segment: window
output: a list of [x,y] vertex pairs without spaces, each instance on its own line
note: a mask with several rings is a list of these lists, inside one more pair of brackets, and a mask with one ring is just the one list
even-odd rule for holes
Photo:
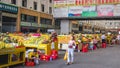
[[76,24],[72,24],[73,29],[74,28],[77,28],[79,26]]
[[0,12],[0,22],[1,24],[2,16],[2,12]]
[[40,21],[41,24],[45,24],[45,18],[41,18]]
[[49,0],[50,3],[52,3],[52,0]]
[[56,26],[60,26],[60,22],[62,21],[59,20],[55,20],[55,24]]
[[37,2],[34,2],[34,10],[37,10]]
[[52,25],[52,19],[41,18],[40,20],[41,24]]
[[27,0],[22,0],[22,5],[23,7],[27,7]]
[[28,15],[22,14],[21,17],[21,21],[28,22],[37,23],[37,17]]
[[49,14],[52,14],[52,7],[49,7]]
[[11,0],[11,4],[16,4],[16,0]]
[[41,4],[41,7],[43,13],[44,11],[44,4]]
[[21,21],[27,21],[27,15],[22,14],[21,17]]
[[112,25],[112,22],[110,22],[110,25]]

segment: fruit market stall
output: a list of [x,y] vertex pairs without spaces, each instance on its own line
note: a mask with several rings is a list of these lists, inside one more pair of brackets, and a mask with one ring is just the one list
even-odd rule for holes
[[25,47],[18,47],[14,48],[8,48],[0,49],[0,68],[7,67],[8,67],[12,65],[23,63],[25,62]]
[[68,43],[70,39],[70,35],[58,35],[58,38],[59,42],[58,40],[59,45],[59,49],[66,50],[67,46]]

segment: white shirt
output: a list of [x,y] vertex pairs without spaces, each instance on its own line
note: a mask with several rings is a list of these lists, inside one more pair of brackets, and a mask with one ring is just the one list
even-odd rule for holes
[[103,35],[102,34],[101,39],[106,39],[106,37],[107,36]]
[[120,40],[120,35],[119,36],[118,34],[117,39]]
[[[70,40],[68,44],[68,49],[69,47],[69,46],[73,46],[73,47],[74,49],[75,42],[74,40]],[[73,45],[73,44],[74,44],[74,45]]]

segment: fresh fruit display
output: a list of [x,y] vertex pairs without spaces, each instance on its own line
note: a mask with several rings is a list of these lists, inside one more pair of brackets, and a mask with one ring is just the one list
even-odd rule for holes
[[58,37],[59,43],[65,44],[69,44],[68,43],[70,39],[70,35],[59,35]]

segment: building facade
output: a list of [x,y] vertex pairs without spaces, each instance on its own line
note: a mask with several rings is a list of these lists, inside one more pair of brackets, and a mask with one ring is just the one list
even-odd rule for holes
[[48,14],[52,14],[53,12],[53,7],[52,9],[53,4],[53,0],[1,0],[1,2],[9,4],[18,5],[16,6],[27,8],[27,9],[34,10],[39,12],[43,12]]
[[16,24],[18,11],[18,7],[13,5],[8,4],[0,2],[0,12],[1,24],[0,22],[1,26],[0,24],[1,28],[0,30],[3,32],[15,32],[16,30],[15,31],[16,27]]
[[52,0],[18,0],[20,1],[16,0],[1,0],[0,5],[1,15],[0,19],[1,17],[0,23],[2,23],[1,30],[3,32],[17,32],[15,31],[20,32],[20,31],[23,32],[46,32],[50,29],[54,29],[55,28],[54,23],[54,19],[52,13],[53,13],[52,9],[53,11],[52,7],[53,3],[52,5]]

